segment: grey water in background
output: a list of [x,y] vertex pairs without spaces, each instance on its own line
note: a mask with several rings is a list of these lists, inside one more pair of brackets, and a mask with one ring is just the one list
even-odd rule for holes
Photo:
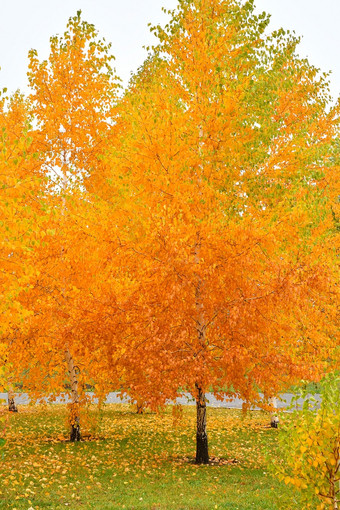
[[[213,394],[207,393],[206,395],[208,407],[221,408],[241,409],[244,402],[243,400],[237,398],[221,400],[217,400]],[[109,404],[118,403],[134,403],[129,396],[122,396],[117,392],[111,392],[106,397],[105,403]],[[294,395],[289,393],[286,393],[279,396],[277,400],[277,409],[283,409],[288,407],[291,405],[291,401]],[[195,401],[189,393],[183,393],[183,395],[178,397],[175,402],[168,400],[168,404],[195,405]],[[15,393],[15,401],[17,405],[28,405],[30,400],[28,394],[24,393]],[[68,394],[61,394],[53,399],[52,403],[63,404],[71,402],[71,400]],[[8,404],[8,393],[0,393],[0,404],[3,401]],[[93,403],[97,403],[98,401],[93,392],[86,392],[87,396],[92,398]],[[297,400],[296,405],[299,409],[302,405],[304,400],[300,398]],[[313,396],[317,402],[321,402],[321,396],[317,394]],[[38,401],[41,403],[50,401],[46,396]],[[254,406],[251,409],[257,410],[261,408]]]

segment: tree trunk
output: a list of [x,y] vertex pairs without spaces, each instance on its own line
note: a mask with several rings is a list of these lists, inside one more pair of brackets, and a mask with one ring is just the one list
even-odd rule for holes
[[70,423],[71,427],[70,434],[70,441],[73,442],[80,441],[81,437],[80,430],[79,403],[78,385],[78,381],[76,369],[72,356],[68,347],[67,347],[65,351],[65,359],[67,364],[70,381],[71,389],[71,394],[70,415]]
[[138,400],[136,406],[137,410],[137,414],[143,414],[144,412],[144,406],[143,402],[139,401]]
[[76,442],[80,441],[81,437],[80,430],[79,416],[75,418],[76,421],[72,423],[71,422],[70,438],[70,442]]
[[[208,440],[206,428],[206,404],[205,395],[200,384],[196,381],[196,405],[197,417],[196,440],[196,464],[209,464],[208,444]],[[197,325],[198,343],[201,353],[202,362],[204,363],[204,355],[206,348],[206,324],[204,314],[202,298],[202,282],[198,271],[197,274],[197,279],[195,292],[195,296],[197,316]],[[200,232],[197,232],[197,240],[195,244],[195,263],[199,268],[200,260],[201,241]],[[200,130],[200,138],[202,136]]]
[[18,412],[18,409],[15,403],[15,401],[14,396],[10,396],[10,394],[8,394],[8,411],[11,412]]
[[196,442],[196,458],[195,460],[196,464],[209,464],[208,441],[206,427],[206,403],[205,396],[200,387],[196,383],[197,393],[196,401],[197,419]]
[[[271,416],[271,427],[274,428],[278,428],[279,420],[279,419],[276,412],[274,411]],[[270,400],[271,405],[273,406],[274,410],[277,409],[277,399],[276,397],[272,397]]]
[[[70,441],[73,442],[80,441],[81,437],[80,430],[79,403],[78,382],[76,368],[69,348],[66,344],[65,349],[65,358],[67,365],[71,388],[71,404],[69,405],[70,413],[70,424],[71,428],[70,433]],[[66,205],[66,198],[65,198],[67,186],[67,176],[65,172],[63,172],[63,178],[62,182],[64,195],[62,201],[62,214],[64,217]],[[66,150],[63,154],[64,165],[66,167],[68,160]],[[64,246],[62,246],[60,256],[62,264],[64,261]],[[64,297],[64,288],[61,293]]]
[[[200,384],[196,381],[196,412],[197,416],[196,437],[196,456],[195,460],[196,464],[209,464],[208,441],[206,426],[206,402],[205,395]],[[201,260],[200,251],[201,253],[201,234],[199,230],[196,233],[196,240],[194,248],[195,260],[195,264],[197,268],[197,276],[195,292],[195,300],[197,316],[197,330],[199,350],[202,354],[200,356],[204,366],[204,356],[206,348],[206,324],[202,296],[202,289],[203,285],[199,269]],[[200,156],[202,157],[202,150],[203,130],[202,126],[199,126],[199,146],[198,148]],[[202,172],[200,168],[197,173],[197,178],[198,194],[201,195]]]
[[8,411],[11,412],[18,412],[18,409],[15,403],[15,397],[12,385],[10,383],[8,391]]

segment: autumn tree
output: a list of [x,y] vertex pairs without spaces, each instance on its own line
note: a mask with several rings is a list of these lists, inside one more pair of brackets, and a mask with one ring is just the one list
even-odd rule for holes
[[34,265],[34,252],[41,239],[40,233],[48,217],[48,208],[42,199],[41,191],[43,184],[40,159],[33,141],[32,132],[31,117],[27,102],[19,92],[9,98],[3,95],[0,102],[0,128],[1,132],[0,173],[0,237],[1,249],[0,292],[1,296],[0,313],[1,318],[0,327],[0,358],[5,368],[5,384],[8,388],[9,396],[9,410],[16,411],[13,391],[14,383],[19,381],[15,377],[17,367],[16,350],[17,336],[25,327],[25,321],[32,311],[23,305],[19,297],[28,291],[36,274],[36,269]]
[[196,463],[209,462],[206,426],[206,393],[211,387],[217,396],[238,395],[249,404],[260,401],[260,390],[268,400],[297,377],[316,377],[332,361],[336,362],[336,319],[338,295],[336,258],[338,169],[337,143],[339,107],[330,108],[326,78],[295,54],[298,40],[281,30],[267,37],[268,16],[253,14],[253,2],[210,0],[182,0],[166,29],[154,28],[159,41],[119,101],[108,45],[99,40],[93,26],[82,21],[80,14],[70,19],[63,37],[52,37],[50,57],[41,63],[35,51],[30,52],[29,76],[31,88],[30,107],[36,126],[32,133],[45,176],[43,187],[33,196],[47,199],[51,213],[34,256],[33,271],[27,293],[19,286],[20,306],[32,312],[24,320],[26,330],[18,331],[15,346],[18,371],[25,369],[25,384],[37,395],[62,392],[67,374],[71,391],[71,439],[79,440],[81,387],[89,380],[96,382],[103,395],[112,384],[154,408],[177,396],[179,389],[189,390],[196,399],[197,413]]
[[[88,280],[94,278],[98,252],[91,241],[95,236],[92,226],[100,220],[88,188],[92,169],[100,164],[100,157],[105,147],[106,133],[110,130],[113,121],[112,114],[118,87],[111,64],[110,46],[99,39],[94,26],[82,20],[80,11],[68,22],[66,32],[61,36],[52,37],[50,53],[48,60],[40,61],[36,51],[32,50],[29,55],[29,80],[32,91],[29,98],[31,111],[36,123],[35,136],[36,142],[43,159],[46,179],[45,194],[53,211],[48,230],[35,261],[40,273],[28,298],[35,315],[29,320],[29,332],[23,340],[27,348],[22,351],[22,365],[30,367],[24,382],[36,396],[52,392],[54,395],[63,390],[66,373],[71,390],[70,418],[71,424],[71,440],[80,440],[79,409],[82,389],[91,368],[91,359],[76,335],[72,337],[72,332],[79,320],[78,314],[82,313],[91,284]],[[93,265],[88,261],[92,257]]]
[[119,128],[121,137],[112,141],[112,150],[103,169],[112,197],[124,193],[125,203],[120,205],[134,237],[120,235],[126,251],[126,261],[140,287],[128,315],[134,339],[122,359],[128,373],[138,375],[130,385],[131,390],[155,406],[176,395],[178,388],[189,389],[196,399],[197,411],[196,463],[209,462],[206,426],[206,393],[210,387],[217,396],[238,395],[248,403],[261,403],[260,390],[267,400],[299,377],[316,377],[323,369],[335,342],[336,287],[335,254],[330,242],[333,224],[329,194],[333,179],[338,175],[338,166],[331,162],[332,147],[338,131],[339,106],[331,108],[326,78],[296,54],[297,38],[281,30],[266,36],[269,19],[266,14],[255,15],[253,2],[209,0],[182,0],[166,28],[154,28],[159,42],[131,83],[120,108]]

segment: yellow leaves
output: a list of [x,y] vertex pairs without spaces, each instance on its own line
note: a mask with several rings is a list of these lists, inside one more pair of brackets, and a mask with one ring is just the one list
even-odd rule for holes
[[[123,503],[129,508],[142,496],[145,505],[152,507],[157,493],[167,490],[175,499],[174,507],[190,503],[192,507],[197,507],[196,501],[192,501],[192,483],[199,484],[209,475],[209,481],[200,495],[201,500],[208,508],[225,504],[226,476],[237,464],[237,474],[245,465],[261,467],[259,475],[263,477],[262,443],[267,439],[267,430],[263,427],[268,418],[261,413],[253,413],[245,423],[241,421],[239,411],[213,409],[210,418],[210,437],[213,444],[213,453],[218,455],[221,462],[217,463],[211,474],[192,464],[194,450],[190,445],[195,417],[195,408],[187,406],[183,410],[182,426],[174,430],[171,408],[158,416],[147,412],[143,415],[136,415],[132,407],[127,405],[107,405],[102,416],[99,435],[100,439],[84,441],[74,446],[63,439],[53,443],[50,439],[62,434],[65,409],[61,406],[42,408],[25,408],[16,416],[17,424],[12,424],[0,474],[0,486],[6,487],[6,498],[12,501],[14,496],[26,494],[25,500],[30,499],[35,507],[33,496],[26,487],[37,494],[42,504],[52,503],[63,497],[62,503],[69,502],[71,509],[81,497],[83,504],[98,504],[99,494],[105,493],[111,505],[119,493]],[[10,473],[15,478],[6,486],[1,483]],[[172,481],[175,477],[179,487],[178,494],[174,495]],[[159,505],[166,506],[168,502],[165,496]],[[129,493],[134,501],[124,499]],[[232,462],[236,455],[240,463]],[[37,466],[44,466],[43,474]],[[241,488],[247,490],[247,483]],[[247,469],[244,476],[247,480]],[[15,480],[20,483],[14,485]]]
[[[93,370],[93,376],[103,373],[102,379],[118,378],[135,370],[141,380],[139,359],[144,359],[146,353],[135,354],[135,346],[143,342],[144,324],[151,322],[147,306],[156,307],[147,343],[147,356],[157,366],[150,368],[149,377],[166,370],[171,360],[174,380],[167,380],[168,387],[178,385],[176,363],[184,362],[180,355],[177,360],[171,353],[183,352],[184,338],[193,337],[195,329],[186,326],[195,304],[193,260],[193,237],[199,224],[205,242],[200,259],[200,277],[205,279],[206,296],[204,307],[209,318],[211,345],[225,331],[242,330],[250,345],[242,351],[236,348],[233,356],[240,370],[231,365],[227,340],[222,364],[215,373],[233,374],[234,379],[225,383],[242,386],[245,373],[257,370],[255,380],[264,380],[267,368],[259,369],[258,353],[267,352],[267,338],[282,352],[295,354],[290,342],[283,343],[279,330],[296,319],[295,285],[280,300],[292,304],[280,315],[282,306],[261,292],[277,293],[281,287],[280,276],[285,274],[282,252],[277,247],[282,232],[273,229],[272,243],[267,241],[271,217],[264,219],[255,206],[248,220],[242,218],[260,187],[245,178],[249,155],[244,148],[255,134],[253,129],[239,129],[251,109],[242,99],[248,92],[250,62],[240,62],[239,52],[232,45],[234,26],[222,31],[217,16],[212,25],[220,35],[213,60],[206,50],[206,20],[203,24],[192,14],[190,25],[196,35],[192,40],[184,33],[179,33],[180,48],[170,45],[167,49],[174,54],[172,63],[192,65],[189,54],[196,55],[194,68],[180,65],[186,81],[197,90],[198,97],[182,90],[176,73],[150,62],[151,77],[142,73],[136,80],[136,90],[126,97],[124,106],[120,107],[122,148],[114,135],[106,133],[113,148],[102,166],[97,164],[100,153],[87,151],[89,140],[102,143],[106,136],[96,136],[96,127],[103,119],[92,105],[100,105],[108,98],[106,85],[93,71],[99,63],[95,57],[95,47],[106,57],[105,47],[93,38],[87,27],[74,19],[70,20],[66,36],[52,39],[50,59],[40,65],[35,51],[30,54],[30,80],[34,89],[35,113],[42,123],[42,135],[50,140],[49,152],[59,164],[66,151],[68,161],[63,163],[64,172],[88,167],[101,184],[108,174],[113,182],[117,175],[124,175],[124,211],[129,213],[122,222],[116,210],[116,203],[97,216],[90,213],[82,227],[94,244],[75,238],[79,233],[70,213],[66,232],[65,223],[56,222],[56,252],[63,250],[65,264],[60,264],[47,249],[40,252],[44,278],[40,282],[41,302],[33,295],[40,321],[32,322],[32,330],[47,330],[50,338],[71,338],[81,354],[85,343],[90,347],[87,352],[97,352],[94,358],[80,354],[85,370]],[[293,216],[286,210],[284,232],[287,239],[300,239],[294,219],[305,217],[305,210],[298,207]],[[239,75],[238,83],[225,77],[227,83],[223,94],[217,94],[215,88],[224,74],[226,53],[230,58],[229,68]],[[113,245],[105,252],[106,241],[119,236],[122,228],[129,247],[124,256],[117,256],[117,246]],[[270,352],[264,366],[269,362],[278,374],[290,373],[295,359],[276,365],[274,353]],[[264,184],[269,187],[276,177],[274,164],[268,164]],[[265,253],[253,250],[261,236],[266,238],[267,248]],[[293,171],[291,146],[284,148],[290,175]],[[101,224],[113,216],[118,229],[102,228]],[[169,339],[162,350],[170,355],[158,363],[159,345]],[[221,318],[214,311],[227,308],[229,302],[237,302]],[[197,370],[197,357],[192,356],[187,373]],[[77,248],[86,253],[86,262],[81,266]],[[256,324],[261,333],[252,336],[251,324]],[[87,209],[80,203],[77,222]],[[260,304],[259,313],[252,308],[252,298]],[[46,104],[46,85],[53,99]],[[102,192],[100,186],[93,185],[94,195]],[[87,40],[92,40],[91,49],[86,54]],[[196,128],[204,123],[203,136]],[[223,352],[224,345],[221,341],[216,349]],[[280,327],[267,325],[274,319]],[[219,273],[216,269],[217,258],[222,269]],[[237,120],[230,114],[240,110]],[[155,342],[158,330],[164,335]],[[277,153],[266,146],[264,152]],[[266,131],[261,144],[271,133]],[[236,336],[234,343],[244,342]],[[257,222],[259,230],[251,230]],[[272,208],[263,208],[268,215]],[[59,237],[60,224],[64,233]],[[143,229],[139,230],[139,215]],[[116,267],[128,268],[118,272]],[[132,225],[125,229],[132,218]]]
[[288,485],[290,483],[292,483],[292,478],[287,476],[284,480],[285,484]]
[[[35,51],[30,52],[31,112],[40,125],[29,140],[23,129],[28,111],[19,100],[1,120],[13,129],[6,129],[0,160],[9,168],[4,200],[0,199],[0,212],[6,211],[10,225],[0,225],[0,245],[7,243],[5,278],[0,281],[2,332],[16,328],[12,352],[18,377],[29,375],[29,385],[57,393],[65,384],[65,367],[59,354],[69,342],[78,359],[80,386],[89,380],[99,382],[103,395],[109,386],[128,388],[155,408],[182,385],[193,389],[199,375],[207,387],[233,386],[242,396],[255,398],[249,387],[260,387],[269,395],[292,377],[307,374],[333,355],[315,357],[314,345],[327,352],[336,310],[329,297],[331,250],[326,250],[323,237],[332,226],[332,217],[323,194],[313,196],[316,180],[330,180],[313,176],[309,164],[325,174],[331,158],[324,158],[327,166],[321,167],[326,140],[332,139],[333,129],[323,114],[324,102],[317,100],[317,81],[311,97],[303,91],[306,76],[281,45],[262,61],[262,51],[249,53],[245,61],[239,48],[244,44],[251,50],[256,30],[261,33],[254,20],[235,5],[238,15],[229,20],[218,1],[212,18],[211,2],[204,1],[182,13],[186,29],[165,35],[164,57],[149,60],[114,113],[111,108],[116,96],[107,46],[97,38],[95,31],[78,17],[70,19],[65,36],[52,38],[50,58],[40,63]],[[328,452],[310,453],[318,447],[318,422],[307,435],[300,424],[294,470],[299,470],[303,461],[324,473]],[[33,175],[36,167],[60,169],[59,180],[40,185],[25,178],[24,167]],[[49,198],[50,221],[41,229],[42,218],[35,199],[41,195]],[[317,140],[308,121],[321,118],[324,132]],[[23,150],[32,143],[43,151],[37,157],[27,158]],[[284,62],[279,81],[271,69],[277,60]],[[33,194],[30,213],[26,207],[25,185]],[[304,488],[300,478],[287,477],[284,482]],[[66,476],[67,470],[55,463],[57,477]],[[76,405],[69,421],[75,425],[79,410]],[[98,465],[96,455],[80,465]],[[179,414],[174,414],[172,426],[182,425]],[[330,419],[322,422],[332,431]],[[285,64],[292,74],[284,74]]]
[[300,479],[298,478],[297,478],[292,481],[293,485],[295,485],[297,488],[301,487],[302,483]]
[[319,463],[319,458],[314,458],[314,460],[312,462],[313,467],[317,468],[320,462]]
[[321,504],[332,504],[336,495],[332,496],[338,475],[340,438],[339,437],[339,425],[340,421],[339,410],[339,385],[338,376],[334,374],[328,374],[320,384],[321,392],[324,398],[316,408],[312,398],[306,401],[301,411],[295,411],[286,426],[286,433],[280,439],[281,448],[284,453],[284,458],[280,468],[280,476],[300,490],[302,499],[306,504],[315,501],[315,496]]

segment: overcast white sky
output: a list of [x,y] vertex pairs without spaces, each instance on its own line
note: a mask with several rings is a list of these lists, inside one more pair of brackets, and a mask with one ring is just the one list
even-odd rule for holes
[[[11,92],[18,88],[26,90],[27,52],[32,48],[37,49],[41,59],[48,56],[50,36],[64,32],[68,18],[76,14],[77,10],[82,9],[83,18],[94,24],[101,36],[112,43],[112,51],[116,58],[116,71],[126,84],[131,73],[142,63],[147,53],[141,47],[153,43],[153,38],[147,26],[148,22],[155,24],[159,22],[164,23],[167,18],[161,10],[162,6],[170,10],[178,4],[176,0],[0,0],[0,88],[7,87]],[[325,71],[332,70],[331,89],[333,96],[338,97],[340,93],[340,0],[255,0],[258,11],[266,11],[272,14],[272,21],[271,25],[273,29],[281,27],[295,30],[296,34],[304,37],[300,47],[300,54],[309,58],[310,62]]]

